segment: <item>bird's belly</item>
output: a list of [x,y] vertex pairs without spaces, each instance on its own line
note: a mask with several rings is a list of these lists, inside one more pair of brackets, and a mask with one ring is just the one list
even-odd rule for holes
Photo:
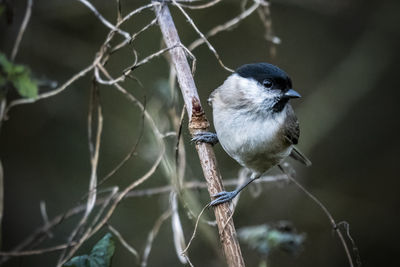
[[281,127],[280,121],[271,121],[272,119],[259,121],[255,120],[240,120],[240,118],[226,118],[222,120],[215,120],[214,123],[219,140],[225,151],[241,165],[259,173],[263,173],[272,167],[278,164],[291,153],[292,147],[285,139],[282,132],[280,131]]

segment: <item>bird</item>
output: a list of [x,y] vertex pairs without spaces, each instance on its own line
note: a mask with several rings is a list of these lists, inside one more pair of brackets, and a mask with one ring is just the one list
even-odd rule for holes
[[219,142],[227,154],[251,172],[249,179],[232,192],[223,191],[213,195],[215,199],[209,203],[212,207],[232,200],[249,184],[260,177],[271,168],[279,164],[286,158],[290,156],[307,166],[311,166],[311,161],[295,146],[298,142],[300,134],[299,122],[289,100],[302,97],[292,87],[292,82],[287,73],[278,67],[269,63],[262,62],[242,65],[226,78],[223,84],[213,91],[208,100],[212,108],[214,126],[216,133],[208,132],[201,132],[194,135],[192,142],[205,142],[214,145]]

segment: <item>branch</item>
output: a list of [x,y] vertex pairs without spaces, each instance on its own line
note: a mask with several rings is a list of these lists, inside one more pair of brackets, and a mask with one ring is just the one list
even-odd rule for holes
[[[170,50],[171,60],[176,70],[178,80],[190,120],[189,127],[191,135],[202,131],[207,131],[209,125],[201,105],[197,91],[185,53],[184,48],[179,47]],[[221,243],[228,265],[238,267],[245,266],[240,247],[236,236],[236,232],[233,221],[230,217],[231,213],[228,202],[215,207],[214,210],[218,226]],[[216,159],[211,145],[202,143],[196,145],[204,175],[207,182],[209,194],[211,196],[223,190],[221,176],[217,167]],[[181,43],[167,4],[163,4],[162,8],[155,11],[157,15],[158,20],[163,37],[167,47]]]
[[11,61],[15,61],[14,60],[18,52],[19,46],[29,21],[31,16],[33,3],[33,0],[28,0],[27,5],[26,12],[22,23],[18,34],[12,51],[11,56]]

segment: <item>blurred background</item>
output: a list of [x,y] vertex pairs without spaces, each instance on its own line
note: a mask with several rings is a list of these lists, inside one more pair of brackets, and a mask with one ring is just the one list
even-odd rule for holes
[[[360,253],[363,266],[399,266],[396,258],[399,247],[397,227],[400,223],[399,175],[397,171],[399,118],[397,74],[399,70],[400,23],[399,19],[400,3],[395,0],[376,1],[346,0],[273,0],[270,7],[273,32],[282,42],[274,48],[277,54],[271,55],[272,44],[264,39],[265,29],[256,12],[232,29],[209,39],[227,66],[234,68],[246,63],[265,61],[278,65],[291,76],[295,89],[304,97],[292,102],[300,121],[301,131],[299,147],[314,163],[309,169],[289,160],[297,174],[297,179],[324,203],[337,221],[347,221]],[[8,120],[2,124],[0,136],[0,155],[4,171],[4,213],[2,229],[2,251],[9,251],[43,223],[39,205],[44,200],[50,218],[77,205],[87,190],[90,173],[90,162],[87,137],[87,115],[92,72],[57,96],[11,109]],[[55,81],[60,84],[91,63],[109,31],[80,1],[34,0],[32,15],[15,62],[29,66],[36,79],[43,81]],[[299,232],[307,234],[301,251],[294,256],[277,250],[268,257],[268,266],[349,266],[344,251],[328,220],[319,207],[291,183],[275,183],[262,185],[262,193],[255,197],[249,189],[243,193],[235,211],[234,220],[237,228],[285,220],[292,222]],[[98,176],[104,176],[128,153],[140,134],[141,112],[112,87],[100,86],[104,117],[104,126]],[[134,71],[142,86],[129,79],[123,85],[141,101],[146,101],[146,108],[153,116],[161,132],[176,130],[168,115],[173,98],[168,87],[169,66],[165,58],[160,57]],[[168,193],[151,197],[129,198],[120,204],[109,222],[142,254],[149,233],[155,221],[167,209]],[[144,134],[134,157],[101,188],[116,185],[122,188],[145,173],[158,154],[149,126],[145,123]],[[221,84],[229,73],[220,67],[214,56],[203,44],[192,52],[197,57],[196,84],[208,118],[212,121],[211,110],[205,103],[210,92]],[[224,266],[215,228],[204,226],[191,245],[189,254],[194,266]],[[196,24],[203,33],[241,13],[241,2],[230,0],[202,10],[187,10]],[[181,266],[175,252],[171,224],[168,219],[161,227],[150,254],[148,266]],[[14,14],[10,24],[4,14],[0,17],[0,51],[9,56],[25,12],[26,1],[9,1]],[[186,181],[204,181],[196,151],[191,143],[185,118],[183,130],[187,164],[185,175]],[[159,26],[153,26],[132,43],[141,59],[158,50],[162,44]],[[59,252],[10,259],[4,266],[54,266]],[[128,47],[112,56],[107,67],[115,77],[134,62],[132,50]],[[187,45],[199,37],[178,10],[170,7],[183,44]],[[240,167],[216,144],[215,149],[222,176],[226,178],[236,178]],[[54,237],[43,243],[42,247],[64,243],[79,218],[75,217],[64,222],[52,232]],[[122,28],[132,34],[154,19],[154,12],[148,10],[133,18]],[[137,260],[116,241],[116,250],[112,266],[135,266]],[[115,22],[117,9],[115,1],[90,1],[109,21]],[[170,181],[161,168],[138,189],[167,185]],[[247,266],[258,266],[261,256],[243,243],[242,248]],[[180,204],[180,212],[186,240],[190,239],[194,224]],[[76,254],[85,254],[107,232],[105,228],[88,241]],[[202,207],[210,200],[206,190],[194,190],[189,193]],[[123,15],[147,2],[121,0]],[[172,153],[175,141],[171,137],[167,154]],[[177,103],[178,114],[183,104],[179,92]],[[11,91],[8,95],[9,100],[19,97]],[[204,215],[212,219],[214,215],[211,209]],[[52,88],[40,87],[41,93]]]

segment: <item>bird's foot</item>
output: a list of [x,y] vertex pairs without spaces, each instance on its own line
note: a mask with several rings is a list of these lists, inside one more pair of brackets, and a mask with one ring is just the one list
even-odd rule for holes
[[195,134],[191,141],[197,143],[201,142],[208,143],[212,145],[216,145],[214,144],[218,143],[218,138],[216,133],[208,132],[201,132],[196,134]]
[[214,195],[213,196],[213,197],[217,197],[216,199],[210,202],[210,206],[214,206],[230,201],[234,198],[236,197],[239,192],[236,189],[235,191],[231,191],[229,192],[223,191],[218,193]]

